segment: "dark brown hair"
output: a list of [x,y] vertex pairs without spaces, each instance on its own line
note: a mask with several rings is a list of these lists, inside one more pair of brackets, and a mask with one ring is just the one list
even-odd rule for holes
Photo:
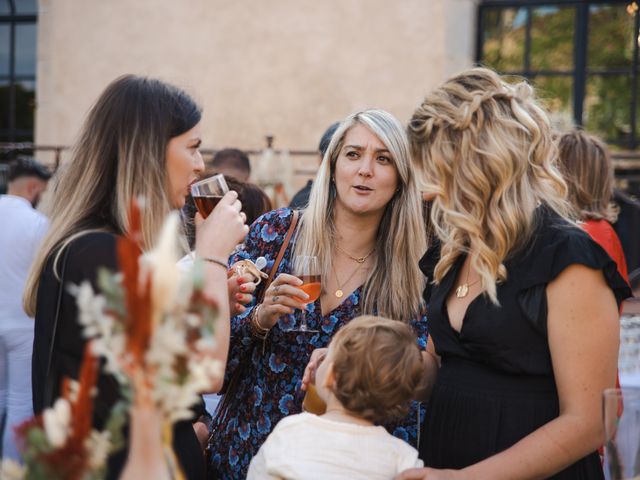
[[375,423],[385,422],[406,415],[411,401],[424,381],[424,368],[421,353],[417,345],[416,336],[408,325],[402,322],[374,316],[361,316],[352,320],[335,335],[331,343],[331,356],[336,380],[332,391],[346,410]]

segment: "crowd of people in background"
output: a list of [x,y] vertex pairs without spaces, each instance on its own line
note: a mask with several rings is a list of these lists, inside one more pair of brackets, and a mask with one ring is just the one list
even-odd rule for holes
[[[64,377],[78,378],[85,345],[76,300],[66,286],[88,281],[97,289],[99,269],[118,270],[116,239],[128,233],[132,199],[143,198],[141,250],[149,251],[158,243],[162,223],[168,212],[180,210],[184,228],[179,241],[185,253],[204,260],[205,294],[219,306],[216,359],[225,366],[223,378],[202,393],[207,401],[195,406],[192,419],[173,425],[173,450],[186,479],[295,478],[396,479],[603,479],[599,447],[604,443],[601,409],[602,390],[616,385],[621,302],[631,296],[625,254],[613,228],[617,213],[613,200],[613,168],[606,144],[580,130],[555,132],[532,87],[525,82],[510,83],[488,68],[473,68],[448,79],[420,101],[405,124],[383,109],[362,110],[330,125],[320,139],[318,174],[293,197],[290,207],[273,210],[271,198],[251,180],[251,164],[245,152],[232,148],[218,151],[206,166],[199,149],[202,141],[201,108],[184,90],[158,80],[126,74],[111,83],[89,111],[71,160],[56,173],[47,217],[35,209],[52,174],[36,161],[22,157],[11,164],[7,194],[0,197],[0,419],[3,458],[21,459],[13,434],[15,426],[55,403]],[[205,219],[188,193],[195,180],[223,173],[230,190]],[[102,427],[112,407],[125,394],[112,376],[101,368],[94,400],[94,424]],[[133,459],[126,448],[109,458],[108,478],[119,478]],[[235,270],[239,261],[263,262],[264,280]],[[302,275],[299,265],[312,258],[317,268]],[[322,286],[314,293],[306,287],[312,274]],[[321,405],[317,412],[308,407],[312,394]]]

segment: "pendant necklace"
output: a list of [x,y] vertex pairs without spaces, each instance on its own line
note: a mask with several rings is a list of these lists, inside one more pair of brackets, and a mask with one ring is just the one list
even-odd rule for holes
[[354,277],[355,273],[359,271],[363,263],[359,263],[359,265],[355,268],[351,274],[345,282],[341,284],[338,278],[337,273],[334,266],[332,265],[334,276],[338,285],[338,289],[333,293],[338,298],[342,298],[344,295],[343,289],[353,277]]
[[463,298],[467,296],[469,291],[469,287],[473,286],[481,280],[481,278],[476,279],[473,283],[469,283],[469,276],[471,268],[471,264],[469,264],[469,268],[467,272],[466,279],[465,283],[460,284],[456,289],[455,293],[457,298]]

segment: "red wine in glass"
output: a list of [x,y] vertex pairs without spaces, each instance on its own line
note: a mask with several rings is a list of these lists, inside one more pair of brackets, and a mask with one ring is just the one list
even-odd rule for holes
[[223,175],[218,174],[199,181],[191,185],[191,193],[199,213],[205,218],[211,213],[220,200],[229,190]]
[[218,204],[222,197],[223,196],[211,195],[205,195],[201,196],[193,196],[193,199],[197,208],[199,212],[203,218],[207,218],[208,216]]

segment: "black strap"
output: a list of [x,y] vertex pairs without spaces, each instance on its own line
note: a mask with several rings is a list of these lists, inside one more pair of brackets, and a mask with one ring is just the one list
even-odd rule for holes
[[51,405],[53,402],[54,381],[51,377],[51,370],[53,359],[53,354],[55,346],[63,294],[64,292],[64,283],[67,259],[70,248],[68,245],[63,254],[60,277],[60,281],[56,305],[56,311],[52,328],[52,333],[48,356],[43,397],[43,407],[45,408]]

